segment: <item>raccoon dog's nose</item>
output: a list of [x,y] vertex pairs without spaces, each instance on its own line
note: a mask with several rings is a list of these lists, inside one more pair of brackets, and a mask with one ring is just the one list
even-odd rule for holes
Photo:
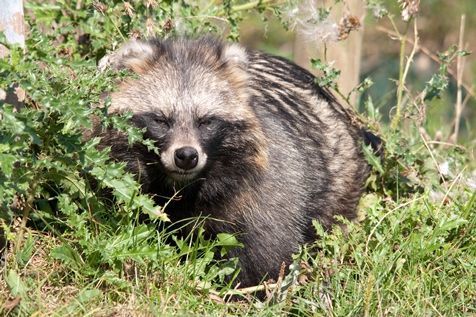
[[187,170],[193,169],[197,164],[198,162],[198,153],[196,149],[192,147],[183,147],[178,149],[177,149],[174,154],[174,159],[176,166],[182,169]]

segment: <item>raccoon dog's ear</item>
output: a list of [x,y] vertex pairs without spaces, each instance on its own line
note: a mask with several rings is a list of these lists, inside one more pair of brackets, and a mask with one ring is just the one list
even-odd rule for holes
[[221,55],[221,60],[225,62],[226,67],[225,70],[227,79],[238,92],[243,92],[243,97],[247,98],[244,93],[246,88],[248,84],[248,76],[247,72],[248,58],[246,50],[238,44],[230,44],[225,46],[223,51]]
[[248,59],[246,50],[241,46],[237,44],[230,44],[225,47],[225,48],[222,54],[222,57],[224,61],[225,61],[232,66],[237,66],[243,68],[245,68],[248,62]]
[[136,73],[141,74],[145,73],[153,65],[154,61],[158,54],[160,43],[157,41],[149,41],[131,40],[124,44],[117,50],[105,56],[99,61],[98,66],[99,71],[103,71],[109,67],[119,70],[122,69],[129,69]]

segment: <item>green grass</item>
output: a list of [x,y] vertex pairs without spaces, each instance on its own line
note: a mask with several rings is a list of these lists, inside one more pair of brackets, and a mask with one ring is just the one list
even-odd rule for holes
[[15,315],[95,315],[174,315],[178,314],[213,315],[264,315],[285,314],[305,316],[326,315],[336,316],[375,315],[411,316],[462,316],[476,313],[475,299],[476,291],[476,194],[464,188],[464,184],[456,184],[450,193],[448,202],[432,201],[427,193],[415,194],[396,203],[382,199],[373,193],[364,197],[361,210],[366,218],[358,224],[350,224],[346,234],[339,229],[316,242],[319,251],[309,254],[305,249],[296,259],[300,276],[287,292],[272,299],[280,298],[279,302],[268,301],[260,302],[255,299],[243,297],[241,301],[225,303],[222,295],[227,287],[213,279],[219,269],[211,264],[207,254],[213,246],[205,241],[191,242],[180,251],[167,247],[152,226],[130,224],[127,230],[142,232],[130,235],[121,231],[110,237],[105,246],[94,238],[88,240],[90,253],[107,253],[104,257],[105,262],[98,266],[92,265],[80,252],[81,248],[67,250],[62,240],[67,240],[70,247],[80,242],[64,235],[60,238],[43,231],[27,229],[21,249],[15,252],[13,242],[3,272],[4,279],[0,285],[0,298],[7,306],[1,313],[8,313],[8,306],[18,296],[21,300],[11,313]]
[[[147,18],[153,18],[157,33],[163,36],[168,32],[162,26],[167,20],[187,16],[203,17],[186,20],[185,27],[196,33],[214,27],[203,22],[204,16],[216,16],[228,20],[234,33],[242,12],[219,6],[201,9],[196,6],[173,7],[173,3],[163,2],[153,10],[138,2],[133,2],[134,15],[127,14],[122,1],[106,0],[104,9],[97,9],[88,1],[68,1],[46,6],[32,1],[27,3],[29,31],[26,55],[20,48],[11,47],[11,56],[0,61],[0,88],[7,91],[12,83],[19,84],[27,93],[26,105],[20,110],[0,101],[0,223],[9,242],[0,271],[0,316],[101,316],[196,315],[219,316],[237,315],[270,316],[280,315],[303,316],[461,316],[476,315],[476,183],[474,145],[439,145],[426,138],[414,121],[406,118],[396,132],[382,125],[380,115],[370,101],[365,102],[365,115],[372,126],[378,127],[386,143],[386,153],[383,161],[369,155],[369,161],[375,168],[359,207],[359,222],[349,223],[344,231],[338,228],[326,233],[316,224],[321,239],[297,253],[290,273],[276,284],[268,284],[266,299],[259,300],[241,290],[231,290],[226,278],[235,274],[235,261],[214,261],[214,253],[223,253],[238,244],[232,236],[223,234],[212,240],[205,238],[200,219],[195,219],[193,236],[178,238],[164,228],[165,216],[149,197],[140,194],[140,187],[121,165],[108,162],[107,151],[96,151],[97,140],[84,141],[82,135],[92,115],[128,133],[132,142],[141,142],[141,133],[126,124],[127,118],[108,118],[100,106],[102,92],[113,90],[116,85],[114,73],[97,74],[96,61],[129,34],[144,29]],[[81,32],[89,34],[90,41],[77,41]]]

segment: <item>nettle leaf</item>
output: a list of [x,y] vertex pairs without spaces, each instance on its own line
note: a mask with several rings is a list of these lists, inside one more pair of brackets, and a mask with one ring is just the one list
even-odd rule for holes
[[163,212],[161,207],[155,205],[152,199],[147,196],[139,194],[140,187],[131,174],[124,172],[123,165],[117,164],[111,164],[106,168],[99,166],[95,166],[90,173],[94,176],[104,185],[113,190],[113,194],[119,202],[131,207],[133,209],[141,209],[152,217],[157,218],[163,221],[168,221],[167,215]]
[[96,149],[100,142],[100,138],[94,138],[86,142],[83,146],[83,155],[79,155],[84,161],[81,163],[87,166],[96,166],[104,164],[110,159],[109,156],[110,149],[106,149],[99,151]]
[[365,143],[362,147],[363,149],[364,155],[368,163],[376,170],[381,174],[384,174],[384,170],[381,163],[380,157],[379,157],[375,154],[373,149],[371,145],[365,145]]
[[63,245],[55,248],[51,250],[50,255],[53,258],[59,260],[63,262],[67,265],[72,267],[76,269],[80,269],[83,264],[84,266],[84,262],[78,252],[70,246],[66,244]]
[[110,167],[97,166],[93,167],[90,173],[94,176],[103,184],[110,188],[114,189],[114,195],[121,201],[126,203],[130,201],[135,194],[137,186],[135,186],[132,176],[127,175],[119,168],[118,164],[111,164]]
[[25,266],[32,256],[33,252],[35,248],[35,241],[34,237],[30,234],[28,234],[27,238],[22,247],[16,255],[16,259],[18,264],[22,266]]
[[19,296],[23,297],[27,296],[28,288],[26,284],[22,281],[22,279],[15,270],[11,269],[10,268],[7,275],[5,280],[13,296]]
[[18,119],[16,115],[15,116],[14,107],[11,105],[4,105],[0,110],[1,125],[0,127],[4,130],[5,130],[14,134],[21,134],[23,133],[25,129],[25,123]]
[[440,97],[441,93],[448,87],[449,81],[447,76],[443,74],[439,73],[434,75],[433,75],[429,82],[427,82],[425,89],[426,90],[425,99],[429,101],[435,98]]
[[164,213],[163,208],[159,206],[155,205],[154,201],[148,196],[144,195],[137,195],[134,200],[134,204],[133,207],[136,208],[141,208],[151,216],[152,218],[156,218],[162,221],[169,221],[169,219],[166,213]]
[[468,223],[468,220],[465,219],[455,214],[451,214],[449,215],[444,215],[440,217],[438,223],[437,227],[436,227],[438,231],[445,232],[447,232],[460,227],[461,226]]
[[340,75],[341,71],[335,68],[319,59],[311,59],[311,66],[315,69],[319,70],[321,72],[321,76],[316,77],[315,81],[318,86],[322,87],[327,87],[336,88],[337,79]]
[[78,205],[72,200],[70,194],[63,193],[58,198],[58,210],[65,214],[68,217],[66,222],[73,231],[73,236],[78,237],[80,243],[82,244],[86,243],[90,239],[91,235],[88,224],[89,218],[88,213],[80,209]]
[[366,116],[371,120],[378,122],[381,120],[382,116],[379,111],[379,109],[375,106],[371,97],[369,96],[367,100],[365,101],[364,105]]
[[17,160],[17,156],[12,154],[4,154],[0,153],[0,171],[7,177],[11,177],[14,169],[14,165]]
[[467,51],[463,50],[458,50],[457,46],[452,45],[448,50],[442,53],[438,53],[438,57],[441,63],[437,74],[433,75],[429,82],[427,82],[424,90],[425,92],[425,100],[431,100],[435,98],[439,98],[442,92],[448,88],[449,82],[448,75],[448,70],[449,64],[453,62],[459,56],[463,57],[471,54]]
[[143,224],[136,227],[130,226],[121,230],[118,234],[103,242],[102,245],[101,250],[103,258],[112,264],[117,260],[133,258],[139,260],[146,258],[153,260],[157,260],[158,253],[156,245],[147,243],[148,241],[155,238],[156,234],[156,228],[153,226],[148,226]]
[[85,314],[84,307],[88,304],[97,300],[98,297],[102,295],[101,290],[95,289],[83,289],[68,305],[64,307],[59,311],[58,315],[69,316],[76,315],[80,312]]
[[78,206],[74,204],[69,196],[65,194],[62,194],[58,196],[58,208],[64,213],[68,215],[75,214],[78,210]]
[[220,233],[218,234],[217,235],[217,246],[221,247],[220,252],[220,253],[222,257],[227,254],[230,250],[239,247],[244,247],[244,245],[238,241],[234,235],[227,233]]
[[77,133],[79,127],[80,128],[90,126],[90,117],[94,111],[85,106],[85,102],[83,100],[79,100],[74,104],[70,103],[62,105],[61,108],[64,109],[63,112],[61,121],[63,122],[62,133],[65,134]]

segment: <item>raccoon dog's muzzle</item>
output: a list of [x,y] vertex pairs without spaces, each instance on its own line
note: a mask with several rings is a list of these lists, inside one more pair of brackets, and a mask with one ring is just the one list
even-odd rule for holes
[[196,178],[203,169],[207,161],[207,156],[200,145],[196,144],[174,144],[160,154],[160,158],[165,170],[166,174],[171,178],[178,181],[188,181]]

